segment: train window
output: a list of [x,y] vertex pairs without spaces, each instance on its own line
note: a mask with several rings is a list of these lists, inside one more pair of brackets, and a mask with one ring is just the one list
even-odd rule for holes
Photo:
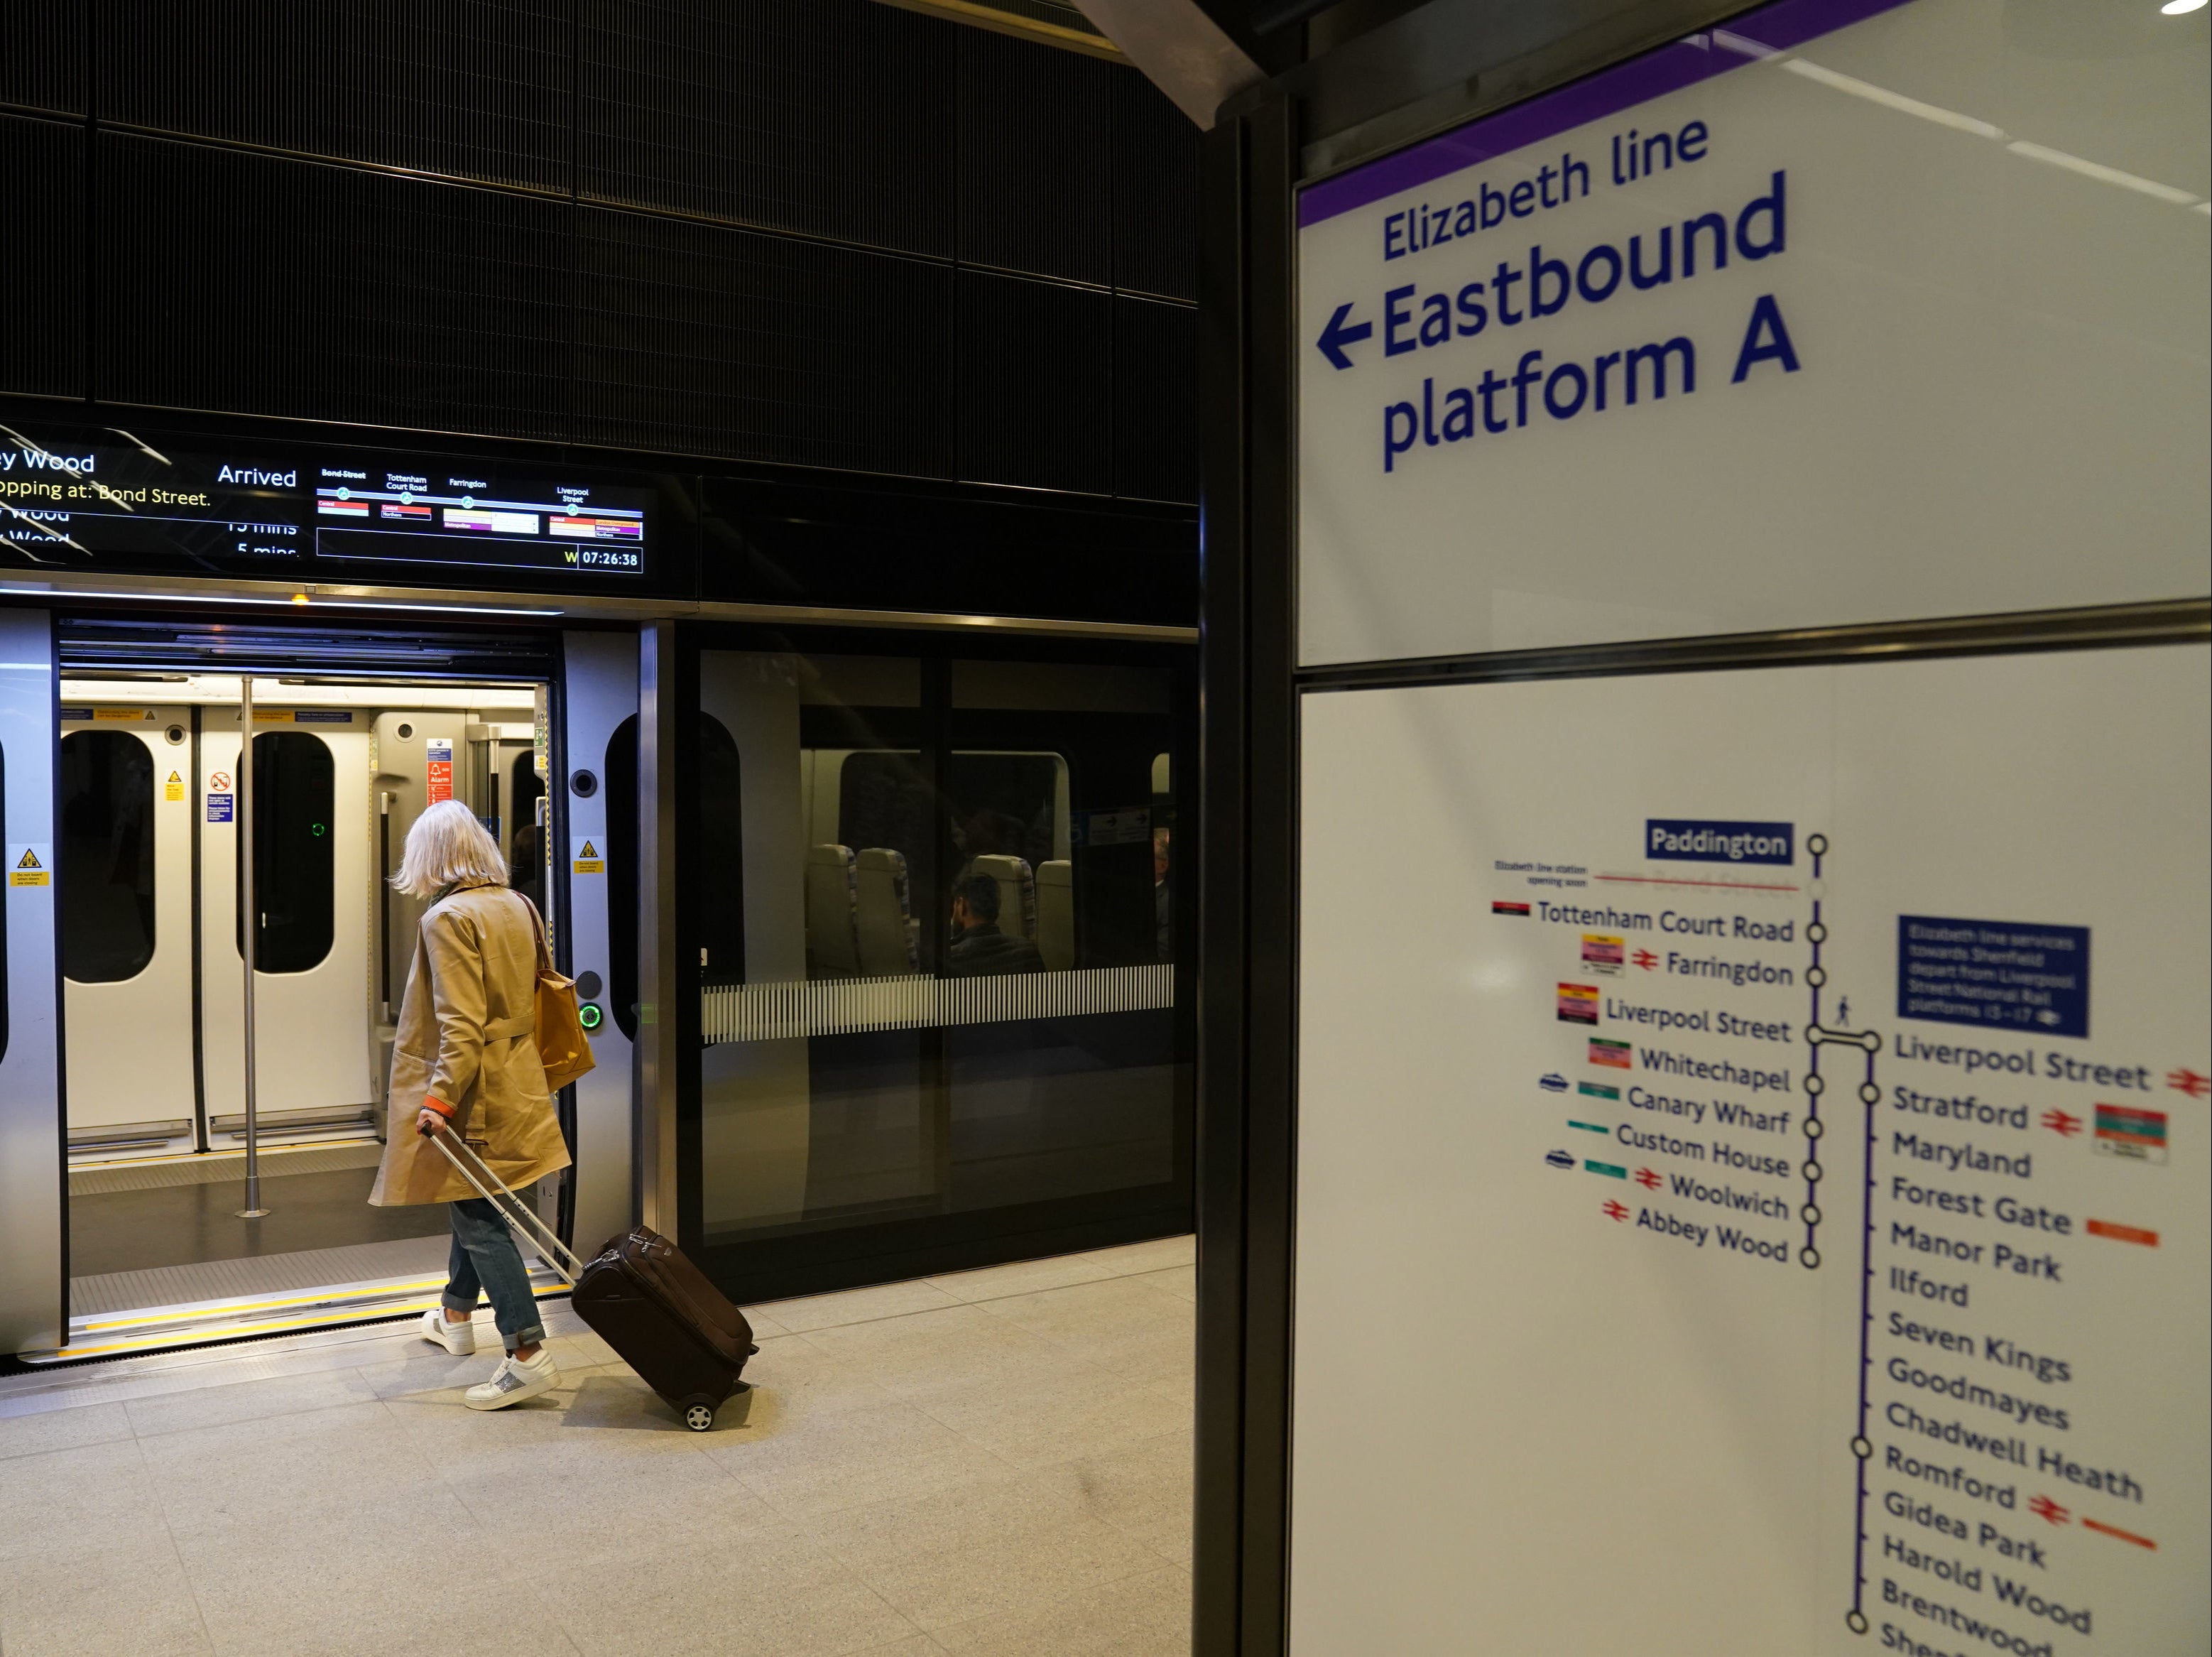
[[[700,823],[694,899],[702,976],[709,985],[744,982],[744,945],[738,751],[732,734],[720,722],[704,713],[700,716],[698,765]],[[638,729],[635,716],[622,722],[610,740],[605,760],[611,991],[617,1021],[626,1035],[635,1040],[638,995],[637,935],[639,896],[638,819]]]
[[[753,722],[762,743],[789,742],[788,702],[797,691],[797,833],[785,813],[788,771],[747,771],[758,863],[776,870],[775,889],[757,893],[760,958],[744,983],[705,986],[698,1156],[701,1239],[710,1247],[756,1240],[771,1248],[801,1233],[938,1220],[1064,1201],[1135,1208],[1173,1189],[1188,1122],[1166,889],[1156,870],[1173,841],[1169,768],[1176,697],[1169,672],[1130,663],[788,657],[702,651],[702,699]],[[709,838],[691,882],[712,868]]]
[[[334,938],[334,843],[335,771],[332,752],[319,737],[306,732],[270,732],[253,737],[252,812],[256,899],[260,913],[256,941],[256,971],[268,975],[311,971],[327,957]],[[242,950],[242,924],[234,929],[234,941]],[[237,854],[242,874],[243,844]]]
[[72,733],[60,743],[60,839],[58,853],[64,972],[79,984],[115,982],[133,978],[149,964],[155,949],[154,782],[151,754],[139,737],[125,731]]
[[636,1039],[638,990],[637,931],[639,917],[638,799],[638,720],[633,715],[617,726],[609,740],[603,773],[605,796],[609,967],[611,1003],[618,1026],[629,1040]]
[[927,865],[935,834],[935,816],[932,792],[918,770],[918,754],[884,748],[837,754],[823,779],[835,806],[836,843],[854,849],[880,847],[899,851],[911,870]]
[[[948,953],[950,974],[1042,973],[1036,997],[1018,984],[974,990],[999,1002],[998,1017],[949,1023],[942,1036],[947,1209],[959,1212],[1159,1190],[1175,1178],[1178,1084],[1166,892],[1158,878],[1164,753],[1171,746],[1173,690],[1167,673],[1124,662],[953,661],[943,794],[963,866],[993,874],[999,883],[1000,934],[1027,933],[1028,947],[954,946]],[[1028,911],[1015,920],[1007,899],[1018,892]]]
[[696,923],[702,983],[709,986],[740,984],[745,979],[741,765],[738,746],[728,729],[710,714],[700,714],[697,837]]
[[1170,755],[1164,752],[1154,757],[1152,768],[1152,812],[1150,823],[1152,850],[1157,955],[1162,962],[1174,959],[1173,907],[1177,880],[1177,859],[1182,849],[1176,844],[1175,814]]
[[969,874],[975,857],[990,855],[1018,856],[1035,868],[1069,853],[1070,825],[1067,819],[1068,771],[1066,758],[1055,752],[995,752],[963,750],[949,757],[945,795],[960,874]]
[[538,822],[538,801],[544,796],[544,785],[537,774],[534,752],[526,750],[516,758],[510,769],[508,796],[512,822],[508,844],[510,886],[544,910],[543,885],[544,868],[544,831]]

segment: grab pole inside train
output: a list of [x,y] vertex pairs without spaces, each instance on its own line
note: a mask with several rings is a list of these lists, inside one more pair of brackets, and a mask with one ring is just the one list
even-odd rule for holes
[[254,842],[252,676],[249,670],[240,677],[240,739],[236,793],[240,856],[240,938],[244,974],[243,1030],[243,1087],[245,1152],[245,1207],[235,1215],[243,1220],[266,1217],[270,1211],[262,1204],[258,1154],[257,1061],[255,1018],[256,935],[259,920]]

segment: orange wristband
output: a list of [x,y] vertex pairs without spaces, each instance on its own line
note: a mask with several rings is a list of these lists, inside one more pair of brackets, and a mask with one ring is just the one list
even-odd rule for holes
[[422,1102],[422,1107],[434,1111],[450,1120],[454,1115],[453,1108],[435,1098],[426,1095]]

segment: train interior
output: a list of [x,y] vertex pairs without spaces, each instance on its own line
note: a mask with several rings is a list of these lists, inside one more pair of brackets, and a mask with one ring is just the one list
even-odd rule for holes
[[[517,888],[542,898],[546,857],[540,755],[547,687],[540,684],[327,683],[307,678],[252,678],[237,676],[193,673],[113,677],[95,670],[60,679],[55,854],[64,1010],[70,1349],[105,1348],[223,1330],[283,1328],[345,1313],[383,1313],[436,1293],[447,1256],[443,1208],[370,1208],[366,1200],[380,1154],[392,1034],[422,905],[390,888],[408,828],[425,806],[448,796],[465,801],[498,837]],[[252,720],[256,1154],[261,1217],[246,1217],[245,982],[240,926],[242,719]]]

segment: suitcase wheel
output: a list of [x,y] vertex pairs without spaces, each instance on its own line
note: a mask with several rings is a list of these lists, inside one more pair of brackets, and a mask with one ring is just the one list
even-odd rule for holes
[[694,1399],[686,1404],[682,1414],[685,1427],[695,1432],[706,1432],[714,1428],[716,1412],[714,1404],[703,1399]]

